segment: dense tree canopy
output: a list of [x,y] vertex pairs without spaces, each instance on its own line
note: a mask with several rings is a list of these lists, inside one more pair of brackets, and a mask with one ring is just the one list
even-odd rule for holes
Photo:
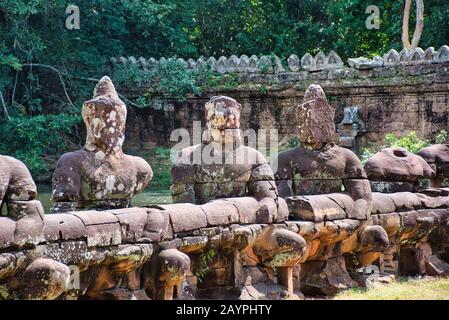
[[[37,116],[49,117],[53,114],[71,124],[76,122],[81,103],[91,94],[92,83],[87,78],[100,78],[106,71],[108,59],[113,56],[153,57],[157,58],[175,56],[186,58],[204,56],[268,54],[274,53],[284,59],[294,52],[300,56],[308,52],[335,50],[343,58],[364,55],[382,54],[391,48],[402,49],[401,41],[403,1],[391,0],[159,0],[0,0],[0,130],[3,136],[0,146],[0,153],[17,153],[18,135],[32,135],[26,129],[33,123],[54,123],[52,134],[60,134],[62,129],[54,118],[32,119]],[[449,6],[446,0],[425,0],[424,31],[419,45],[424,48],[431,46],[438,47],[447,43],[449,36]],[[80,29],[68,30],[65,25],[67,17],[66,8],[72,4],[80,8]],[[369,15],[364,12],[371,3],[380,8],[380,29],[366,29],[365,22]],[[39,154],[18,155],[29,165]],[[54,141],[55,145],[48,146],[47,150],[57,153],[63,146]],[[76,129],[65,129],[64,134],[76,135]]]

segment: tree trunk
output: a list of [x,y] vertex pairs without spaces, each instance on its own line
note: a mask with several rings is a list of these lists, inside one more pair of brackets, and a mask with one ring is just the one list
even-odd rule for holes
[[424,5],[423,0],[415,0],[416,4],[416,23],[415,30],[413,36],[412,43],[410,43],[409,38],[409,20],[411,4],[411,0],[405,0],[404,12],[403,16],[402,37],[403,46],[405,49],[412,50],[418,47],[420,39],[422,34],[424,23]]
[[10,119],[10,117],[8,111],[3,95],[3,94],[0,90],[0,101],[3,107],[4,112],[5,116],[9,121]]

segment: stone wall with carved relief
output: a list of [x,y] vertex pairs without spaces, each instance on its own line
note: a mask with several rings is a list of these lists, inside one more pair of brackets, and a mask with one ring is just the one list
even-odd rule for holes
[[[417,48],[411,52],[404,50],[398,53],[394,48],[381,57],[349,59],[345,62],[334,52],[318,54],[314,56],[307,54],[301,58],[293,54],[284,62],[277,56],[251,56],[189,59],[179,59],[189,71],[207,66],[222,74],[234,74],[239,81],[235,89],[218,88],[204,93],[203,97],[191,97],[184,101],[164,99],[161,94],[148,88],[142,88],[133,92],[127,92],[131,96],[137,96],[146,91],[150,98],[150,107],[142,109],[131,108],[127,130],[128,139],[125,146],[132,148],[151,148],[157,145],[168,145],[170,133],[173,129],[181,127],[191,128],[192,120],[204,120],[201,106],[213,95],[224,94],[234,97],[243,104],[242,117],[243,128],[264,129],[275,128],[279,130],[281,138],[293,134],[291,123],[293,108],[300,103],[305,90],[310,83],[318,83],[323,87],[336,110],[335,123],[341,123],[344,107],[358,107],[360,120],[366,124],[366,132],[358,137],[360,147],[383,144],[385,134],[390,132],[400,134],[415,130],[420,138],[432,139],[441,130],[447,128],[447,115],[449,103],[449,47],[443,46],[437,50],[430,48],[424,50]],[[165,58],[159,60],[129,57],[111,58],[111,66],[134,64],[148,71]]]

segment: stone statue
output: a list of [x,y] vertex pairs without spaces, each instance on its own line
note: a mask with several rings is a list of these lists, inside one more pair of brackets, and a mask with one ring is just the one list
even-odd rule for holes
[[338,146],[335,143],[337,137],[334,122],[334,110],[329,104],[322,88],[318,85],[311,85],[306,91],[303,104],[298,106],[296,114],[299,125],[299,147],[280,153],[278,159],[278,169],[276,173],[277,186],[281,196],[330,194],[344,192],[350,196],[354,202],[353,207],[348,215],[349,218],[355,218],[364,219],[369,215],[371,207],[371,192],[369,182],[360,161],[352,151]]
[[334,110],[329,104],[321,86],[313,84],[305,91],[304,102],[296,108],[296,112],[300,145],[296,148],[280,153],[278,157],[278,168],[275,176],[280,196],[286,197],[291,219],[299,220],[300,230],[312,222],[315,226],[314,232],[301,234],[309,244],[302,262],[300,275],[302,291],[307,293],[332,294],[339,288],[348,288],[356,285],[346,270],[347,266],[355,259],[357,266],[371,264],[388,244],[388,238],[384,229],[379,226],[374,227],[366,225],[371,213],[372,199],[370,184],[360,161],[353,152],[335,144],[337,138],[334,120]]
[[365,127],[362,121],[358,118],[359,111],[359,107],[345,107],[343,112],[344,116],[343,120],[338,124],[339,141],[339,145],[343,147],[347,148],[356,153],[359,153],[358,136],[366,132]]
[[20,161],[14,158],[6,156],[0,156],[0,168],[3,168],[0,172],[0,208],[5,200],[6,203],[10,200],[27,201],[35,199],[37,192],[36,186],[26,166]]
[[275,215],[279,206],[278,196],[272,170],[265,158],[259,151],[243,145],[240,128],[240,117],[241,105],[232,98],[224,96],[213,97],[205,104],[206,126],[202,143],[184,149],[180,151],[172,169],[173,184],[171,189],[174,202],[188,202],[198,204],[202,204],[214,199],[249,196],[259,201],[261,214]]
[[435,176],[430,179],[430,186],[437,188],[442,187],[448,184],[444,182],[449,176],[449,139],[443,144],[437,144],[422,148],[418,153],[430,166],[435,172]]
[[370,181],[372,190],[378,192],[416,192],[423,187],[423,180],[428,179],[433,179],[435,175],[434,171],[426,161],[421,157],[410,152],[404,148],[396,147],[391,148],[385,148],[368,159],[364,166],[364,169]]
[[131,197],[145,188],[151,179],[153,174],[150,166],[144,159],[124,154],[122,148],[125,137],[125,127],[127,112],[125,104],[120,100],[112,82],[109,77],[103,77],[95,87],[93,98],[83,104],[82,113],[87,132],[86,142],[84,147],[80,150],[64,154],[59,160],[53,176],[53,212],[62,212],[85,208],[107,209],[112,208],[123,208],[129,206]]
[[[172,169],[173,184],[171,188],[173,200],[185,204],[177,204],[179,213],[188,202],[198,204],[199,218],[204,211],[208,225],[213,225],[217,221],[231,221],[238,216],[232,213],[238,208],[241,224],[252,224],[256,223],[267,224],[284,222],[289,217],[285,199],[279,198],[272,170],[265,158],[259,151],[243,145],[240,129],[240,119],[241,105],[231,97],[217,96],[210,99],[205,106],[206,127],[201,144],[185,148],[179,152]],[[259,275],[269,273],[270,280],[274,275],[273,270],[277,272],[277,284],[270,283],[278,291],[279,284],[295,299],[292,274],[293,266],[298,263],[304,254],[305,240],[293,231],[274,228],[268,225],[261,229],[258,236],[248,227],[241,228],[233,246],[236,255],[230,266],[228,261],[224,266],[225,269],[234,270],[234,287],[246,286],[247,282],[238,280],[244,278],[245,272],[254,272]],[[187,221],[192,219],[193,208],[185,207],[186,212],[181,217]],[[250,260],[257,261],[257,266],[248,266],[243,262]],[[213,285],[213,281],[205,285]]]
[[37,192],[36,186],[27,167],[20,161],[14,158],[0,155],[0,213],[5,204],[7,208],[7,217],[2,217],[3,221],[0,221],[0,232],[9,229],[11,232],[10,237],[7,237],[9,243],[20,247],[26,245],[35,244],[42,240],[42,232],[44,224],[44,211],[41,202],[36,200]]

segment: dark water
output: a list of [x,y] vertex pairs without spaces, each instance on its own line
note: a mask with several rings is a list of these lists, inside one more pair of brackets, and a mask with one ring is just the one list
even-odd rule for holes
[[[142,206],[148,204],[163,204],[172,203],[172,199],[169,190],[157,190],[147,189],[132,198],[132,206]],[[40,200],[43,206],[46,214],[50,212],[51,204],[51,192],[52,194],[51,186],[47,185],[38,185],[38,200]]]

